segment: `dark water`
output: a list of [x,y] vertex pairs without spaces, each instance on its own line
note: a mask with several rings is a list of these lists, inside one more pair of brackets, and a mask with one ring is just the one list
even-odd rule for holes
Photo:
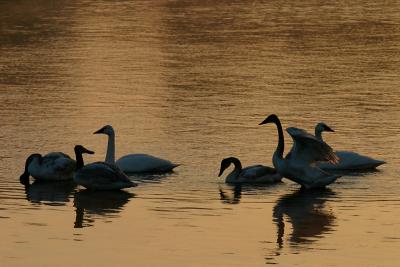
[[[400,5],[395,1],[329,1],[20,1],[0,1],[0,114],[1,118],[0,151],[0,261],[2,266],[67,266],[74,265],[97,266],[261,266],[265,264],[278,264],[282,266],[397,266],[400,243],[400,183],[400,141]],[[223,179],[217,178],[220,159],[233,155],[239,157],[245,165],[259,163],[270,165],[277,139],[275,127],[257,126],[269,113],[278,113],[285,127],[296,126],[310,130],[321,120],[337,131],[324,138],[336,149],[354,151],[387,161],[378,172],[343,177],[326,191],[304,194],[298,192],[298,186],[289,181],[274,186],[234,188],[223,184]],[[117,135],[117,157],[134,152],[142,152],[160,156],[182,164],[175,173],[140,182],[138,187],[121,192],[91,193],[68,183],[55,186],[34,183],[27,191],[18,182],[27,155],[36,152],[63,151],[72,155],[74,144],[83,144],[97,153],[86,161],[103,160],[106,148],[106,138],[91,134],[105,124],[113,124]]]

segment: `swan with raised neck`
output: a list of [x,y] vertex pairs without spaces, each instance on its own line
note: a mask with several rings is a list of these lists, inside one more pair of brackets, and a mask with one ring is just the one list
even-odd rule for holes
[[316,160],[336,161],[337,159],[332,150],[325,142],[319,140],[313,136],[300,129],[292,127],[287,129],[288,133],[292,136],[294,142],[293,146],[297,148],[295,150],[290,156],[283,157],[284,149],[284,137],[281,123],[279,119],[275,114],[271,114],[258,125],[273,123],[276,125],[278,133],[278,144],[273,156],[273,163],[275,168],[282,176],[300,184],[304,188],[308,188],[323,187],[335,181],[335,180],[341,176],[328,174],[313,164]]
[[108,137],[108,142],[106,155],[105,162],[111,164],[115,164],[124,172],[129,174],[140,173],[163,173],[170,172],[176,167],[180,165],[175,164],[167,160],[145,154],[129,154],[119,158],[116,162],[115,157],[115,133],[113,127],[110,125],[106,125],[93,134],[106,134]]

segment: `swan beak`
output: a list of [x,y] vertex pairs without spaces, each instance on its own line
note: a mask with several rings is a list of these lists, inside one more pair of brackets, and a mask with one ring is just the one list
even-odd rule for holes
[[104,133],[104,127],[102,127],[102,128],[94,132],[93,134],[100,134]]
[[268,123],[269,122],[268,119],[268,118],[264,120],[260,123],[259,124],[259,125],[263,125]]
[[85,153],[90,154],[95,154],[95,152],[87,149],[86,149],[81,152]]
[[328,132],[336,132],[334,130],[327,126],[325,126],[324,130]]

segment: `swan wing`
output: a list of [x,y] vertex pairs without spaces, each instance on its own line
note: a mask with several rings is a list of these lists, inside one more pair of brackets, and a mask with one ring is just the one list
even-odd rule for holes
[[39,178],[46,180],[62,180],[71,179],[75,168],[75,160],[72,159],[67,155],[61,152],[53,152],[43,156],[40,166],[39,174],[40,172]]
[[130,181],[128,177],[116,166],[115,165],[104,162],[96,162],[83,166],[85,167],[81,169],[80,173],[85,175],[85,177],[89,179],[93,179],[93,182],[97,184],[107,184],[122,181]]
[[324,142],[318,139],[314,136],[301,129],[293,127],[290,127],[286,129],[294,141],[292,150],[289,154],[289,158],[300,162],[304,162],[310,164],[319,161],[328,161],[332,163],[338,163],[338,158],[335,154],[330,146]]
[[240,176],[246,179],[253,179],[267,175],[271,175],[276,174],[276,170],[273,168],[261,165],[254,165],[242,169]]
[[129,180],[129,178],[117,167],[113,164],[111,164],[104,162],[97,162],[86,165],[76,172],[74,178],[75,182],[87,188],[97,190],[114,190],[136,186],[136,184]]

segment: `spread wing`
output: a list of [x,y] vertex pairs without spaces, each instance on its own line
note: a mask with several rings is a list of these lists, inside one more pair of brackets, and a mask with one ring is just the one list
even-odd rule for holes
[[286,129],[291,136],[294,142],[293,147],[287,158],[293,160],[304,162],[308,164],[313,163],[319,161],[327,161],[333,163],[338,163],[338,158],[335,154],[330,146],[324,142],[318,139],[314,136],[301,129],[290,127]]

